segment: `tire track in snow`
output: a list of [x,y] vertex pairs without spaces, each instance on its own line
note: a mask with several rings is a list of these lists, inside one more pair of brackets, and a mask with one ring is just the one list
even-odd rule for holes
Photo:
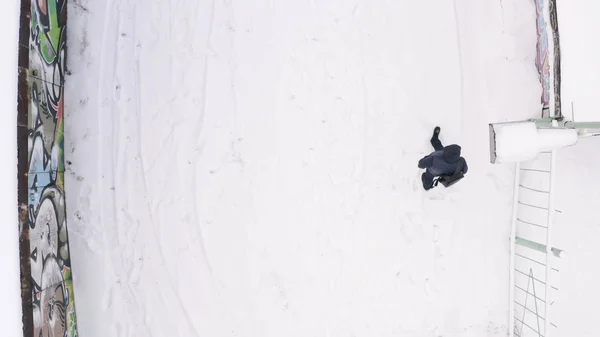
[[[117,2],[107,2],[105,6],[104,17],[104,26],[101,47],[100,46],[101,53],[99,56],[100,64],[98,92],[97,93],[99,102],[98,109],[98,128],[99,134],[104,134],[110,119],[103,111],[110,110],[104,87],[105,77],[105,71],[107,63],[106,54],[108,44],[111,23],[110,19],[113,18],[113,5]],[[107,177],[102,173],[97,176],[101,192],[101,201],[111,200],[113,202],[107,203],[103,202],[99,204],[100,212],[100,222],[103,228],[103,245],[107,246],[110,241],[107,237],[107,214],[111,215],[110,223],[114,220],[114,210],[116,206],[109,190],[108,194],[106,189],[114,180],[112,176]],[[111,173],[112,159],[104,153],[106,143],[98,142],[98,147],[97,151],[98,161],[102,166],[101,172],[107,172]],[[109,276],[114,277],[115,273],[110,262],[110,249],[104,249],[104,264],[110,275],[104,275],[106,285],[112,284]],[[111,286],[104,290],[104,300],[102,304],[102,309],[107,310],[112,307],[113,290]],[[112,208],[111,212],[104,204],[110,204]],[[112,138],[106,140],[111,145]],[[113,128],[109,125],[111,136]],[[106,181],[110,182],[107,185]]]
[[[151,234],[158,248],[158,255],[161,261],[161,267],[166,275],[166,279],[177,303],[183,313],[182,314],[186,319],[188,325],[195,335],[199,334],[181,296],[181,292],[169,269],[168,261],[165,254],[165,249],[162,239],[160,221],[154,215],[154,210],[148,201],[145,205],[149,219],[152,225]],[[136,129],[140,139],[136,145],[136,150],[139,155],[139,159],[141,171],[140,175],[143,185],[144,195],[151,195],[148,180],[153,178],[147,176],[149,171],[146,170],[145,159],[142,146],[143,128],[143,120],[141,117],[141,107],[139,103],[142,99],[142,91],[140,87],[142,83],[140,64],[140,51],[136,49],[134,60],[134,68],[136,69],[135,84],[136,115],[137,117]],[[169,41],[175,41],[180,36],[174,36],[175,30],[172,23],[179,19],[178,12],[173,12],[174,8],[183,8],[186,14],[188,13],[185,5],[174,6],[169,2],[168,30],[167,30]],[[172,54],[177,51],[173,48],[170,48],[169,60],[170,86],[172,90],[175,83],[176,68],[174,68],[178,57]],[[200,239],[200,243],[202,254],[202,258],[207,267],[210,281],[216,290],[216,283],[213,276],[212,269],[208,260],[206,252],[204,248],[204,243],[201,234]],[[192,200],[196,200],[195,191],[195,164],[192,171],[184,175],[187,177],[192,177],[192,181],[187,181],[184,186],[192,187]],[[197,134],[201,131],[204,112],[205,98],[205,94],[201,96],[203,100],[200,119],[200,123],[196,123],[192,130]],[[206,92],[207,71],[208,69],[207,63],[205,63],[204,82],[204,92]],[[194,214],[193,222],[196,222],[201,230],[201,226],[198,220],[195,207],[192,207]],[[212,4],[212,11],[210,28],[212,31],[212,22],[214,19],[214,1]],[[173,125],[170,134],[173,135],[178,132]],[[198,4],[196,3],[193,12],[198,14]],[[172,105],[178,98],[173,98],[169,101]],[[181,34],[187,36],[187,30]],[[183,95],[184,99],[187,95],[184,91]],[[161,296],[164,302],[166,297]],[[160,31],[156,26],[155,31]],[[190,170],[185,165],[186,171]],[[185,29],[190,29],[186,25]]]
[[[113,139],[114,143],[111,149],[113,154],[112,177],[111,187],[118,184],[114,199],[113,211],[115,218],[111,231],[115,241],[111,242],[112,257],[111,266],[116,271],[115,286],[121,304],[128,307],[120,314],[128,319],[122,324],[117,324],[112,328],[118,336],[134,336],[139,332],[149,336],[149,329],[146,325],[131,324],[131,322],[139,322],[144,312],[143,308],[138,304],[136,295],[132,286],[132,281],[140,271],[140,263],[135,258],[137,247],[127,243],[134,242],[139,233],[139,222],[130,211],[130,198],[122,195],[121,190],[129,190],[130,183],[123,183],[120,178],[128,174],[128,142],[132,136],[128,131],[128,102],[129,78],[126,69],[129,61],[128,54],[121,52],[129,49],[130,45],[127,35],[130,29],[131,20],[127,17],[131,14],[131,6],[129,1],[120,1],[117,5],[116,25],[112,25],[104,29],[114,29],[113,43],[115,52],[111,69],[113,75],[110,82],[112,94],[111,111],[110,117],[113,125]],[[132,302],[137,304],[135,310],[130,309]]]
[[[202,136],[204,124],[204,119],[206,110],[208,79],[209,61],[209,57],[205,51],[203,51],[205,60],[204,67],[204,75],[202,79],[202,88],[203,92],[201,96],[200,112],[199,124],[198,122],[193,130],[193,134],[197,134],[200,141],[200,146],[196,153],[197,157],[194,163],[192,172],[193,182],[192,186],[196,187],[197,182],[196,177],[197,167],[196,163],[202,154],[202,150],[206,142],[201,140]],[[203,230],[200,222],[200,218],[198,214],[197,207],[193,207],[193,220],[197,225],[200,235],[199,234],[200,241],[199,243],[203,257],[209,272],[211,279],[216,290],[217,289],[212,267],[208,258],[203,237]],[[214,27],[215,13],[215,1],[211,1],[210,18],[210,22],[208,26],[208,32],[206,42],[206,50],[212,50],[210,43]],[[197,193],[195,187],[193,190],[193,194],[194,205],[197,201]],[[197,18],[198,5],[196,5],[194,12]]]
[[[120,226],[122,218],[118,210],[119,200],[113,192],[119,159],[115,154],[114,149],[119,147],[120,124],[114,113],[117,103],[120,98],[120,92],[113,87],[114,76],[117,71],[119,49],[112,47],[118,44],[118,34],[122,16],[117,14],[120,10],[122,3],[118,1],[105,4],[104,25],[100,58],[100,72],[98,90],[100,105],[98,110],[100,115],[98,124],[99,134],[110,134],[103,141],[98,143],[98,154],[102,168],[99,178],[102,199],[100,215],[103,228],[103,238],[106,248],[104,256],[105,263],[108,273],[104,276],[107,287],[104,297],[103,310],[112,312],[112,323],[109,329],[117,336],[132,336],[135,332],[129,323],[132,319],[126,318],[135,313],[124,309],[122,305],[132,301],[132,290],[124,294],[122,274],[125,267],[123,257],[123,238],[128,233],[124,233]],[[106,208],[104,204],[111,205]]]
[[[181,296],[180,290],[176,285],[167,267],[167,261],[165,257],[163,245],[156,231],[160,231],[160,226],[156,225],[155,219],[151,215],[151,220],[155,231],[151,231],[159,247],[160,256],[165,267],[171,289],[175,294],[179,305],[185,317],[188,324],[193,332],[194,336],[200,336],[195,324],[187,309]],[[173,15],[173,2],[169,1],[168,6],[169,10],[168,29],[168,35],[171,42],[177,38],[174,35],[172,22],[178,18]],[[205,263],[209,272],[210,278],[214,286],[216,285],[210,264],[207,259],[203,240],[200,241],[201,247]],[[171,48],[170,60],[171,88],[174,84],[174,59],[173,54],[174,47]],[[196,187],[194,171],[192,174],[185,175],[193,180],[187,186]],[[206,93],[207,69],[207,62],[205,62],[204,85],[203,89]],[[201,129],[204,112],[204,107],[201,111],[200,124],[193,129]],[[212,3],[212,11],[210,28],[212,28],[212,23],[214,19],[214,0]],[[193,200],[196,201],[195,189],[192,189]],[[197,2],[193,12],[197,14],[198,8]],[[196,216],[195,222],[200,226]],[[138,92],[138,100],[142,94]],[[193,210],[195,215],[196,210],[194,206]],[[186,6],[174,6],[177,8]],[[140,126],[141,120],[139,120],[138,126]],[[149,209],[150,215],[153,210]],[[137,65],[139,68],[139,60]],[[202,95],[203,99],[206,96]],[[145,176],[145,172],[142,174]]]
[[[213,37],[217,9],[216,8],[216,1],[212,0],[210,4],[209,14],[206,37],[204,39],[202,54],[201,58],[204,59],[203,74],[201,81],[202,85],[202,92],[200,96],[199,113],[198,121],[192,129],[192,135],[196,135],[196,139],[193,143],[195,147],[191,152],[194,153],[194,162],[186,175],[191,181],[186,185],[190,187],[192,199],[191,207],[192,211],[192,220],[198,232],[194,242],[198,247],[200,251],[200,258],[205,265],[208,273],[208,278],[212,286],[212,296],[216,297],[219,307],[211,310],[224,312],[228,319],[233,324],[230,328],[234,333],[238,328],[233,319],[234,315],[230,308],[226,305],[220,306],[225,301],[222,294],[221,287],[218,283],[215,277],[211,262],[208,255],[204,238],[204,230],[201,218],[198,212],[198,195],[197,190],[198,182],[197,175],[199,168],[197,163],[203,155],[203,150],[206,143],[205,128],[205,118],[207,107],[207,102],[209,79],[209,74],[211,59],[218,56],[211,44]],[[234,132],[239,132],[237,117],[237,104],[235,88],[235,69],[236,67],[234,55],[229,61],[234,64],[230,75],[231,89],[231,94],[234,100]],[[233,3],[227,2],[228,8],[230,12],[229,14],[233,20],[234,12]],[[194,17],[198,18],[199,5],[195,3],[194,12]],[[232,36],[231,47],[231,52],[235,54],[234,39]],[[192,28],[194,32],[192,36],[194,40],[198,22]],[[196,57],[193,47],[190,47],[195,59]]]
[[[135,304],[134,310],[128,310],[135,318],[134,322],[129,322],[128,327],[142,326],[145,332],[135,331],[129,331],[129,334],[152,336],[153,331],[148,324],[147,291],[158,291],[164,308],[168,307],[163,294],[165,290],[170,289],[165,293],[170,293],[169,298],[174,298],[181,314],[186,318],[187,324],[194,336],[199,336],[194,328],[193,323],[182,302],[181,296],[176,287],[167,263],[161,241],[160,230],[147,197],[150,193],[142,146],[143,137],[142,126],[143,117],[140,104],[141,98],[141,89],[140,48],[137,44],[138,37],[136,33],[137,21],[137,4],[127,1],[127,10],[120,10],[121,18],[127,13],[133,17],[126,17],[129,31],[121,33],[121,36],[132,35],[122,47],[127,50],[132,49],[130,54],[123,51],[122,55],[129,57],[119,60],[124,64],[119,74],[128,73],[126,69],[132,69],[133,74],[129,80],[128,86],[121,86],[121,89],[129,89],[131,97],[127,96],[125,100],[119,100],[120,120],[119,129],[128,132],[135,131],[134,135],[130,133],[119,138],[122,142],[117,144],[114,150],[119,159],[117,163],[121,177],[123,186],[130,186],[130,192],[126,194],[120,204],[124,205],[121,217],[122,221],[118,221],[121,234],[125,241],[116,248],[129,260],[129,264],[121,260],[122,274],[128,276],[128,282],[124,286],[128,295],[125,299],[129,305]],[[143,273],[154,272],[157,277],[155,288],[140,288],[144,296],[137,296],[131,283]],[[144,252],[155,251],[161,262],[153,265],[153,270],[144,271],[143,261],[135,258],[136,252],[139,248]],[[143,232],[151,235],[155,244],[158,249],[152,249],[152,244],[148,249],[144,243],[136,243],[136,237],[141,225],[150,225],[151,228],[144,226]],[[134,242],[132,246],[124,242]]]
[[[463,109],[464,111],[464,81],[463,77],[464,71],[463,62],[463,54],[461,44],[461,34],[459,22],[459,18],[458,11],[456,3],[456,0],[452,1],[454,16],[454,22],[456,29],[456,42],[458,53],[459,62],[458,63],[459,71],[460,91],[460,95],[459,108],[462,116],[464,114]],[[463,134],[464,130],[462,128],[463,124],[461,122],[461,127],[460,134]]]

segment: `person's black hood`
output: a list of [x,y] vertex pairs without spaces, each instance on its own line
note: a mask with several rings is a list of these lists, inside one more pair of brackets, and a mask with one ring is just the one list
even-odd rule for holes
[[445,161],[449,163],[457,163],[461,156],[461,147],[458,145],[454,144],[446,146],[443,150],[443,156]]

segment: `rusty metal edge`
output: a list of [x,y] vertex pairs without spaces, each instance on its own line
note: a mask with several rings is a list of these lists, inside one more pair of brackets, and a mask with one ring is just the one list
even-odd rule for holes
[[23,337],[33,337],[33,310],[32,301],[30,251],[28,209],[28,129],[29,99],[28,71],[29,65],[29,49],[31,14],[31,0],[21,0],[18,52],[18,83],[17,106],[17,182],[18,190],[17,194],[19,218],[19,246],[22,311]]

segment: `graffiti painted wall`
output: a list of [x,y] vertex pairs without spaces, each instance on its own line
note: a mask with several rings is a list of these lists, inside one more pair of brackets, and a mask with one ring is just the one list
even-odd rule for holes
[[541,102],[544,109],[549,111],[550,116],[558,117],[562,116],[561,107],[561,57],[556,0],[535,0],[536,10],[537,45],[536,66],[539,74],[539,78],[542,85],[542,93]]
[[24,305],[24,336],[61,337],[78,336],[66,216],[64,180],[64,94],[67,10],[66,0],[23,0],[22,11],[29,7],[27,55],[26,85],[19,85],[19,91],[27,90],[27,136],[27,179],[20,182],[19,189],[26,180],[27,190],[26,212],[21,212],[21,256],[28,255],[28,261],[21,260],[22,268],[22,283],[30,282],[23,287],[28,289],[22,294]]
[[544,108],[549,108],[551,82],[550,75],[550,64],[548,40],[548,24],[545,19],[544,13],[543,13],[546,0],[535,0],[536,6],[536,17],[537,39],[537,43],[536,48],[537,52],[536,61],[536,65],[539,75],[540,81],[542,85],[542,93],[541,102]]

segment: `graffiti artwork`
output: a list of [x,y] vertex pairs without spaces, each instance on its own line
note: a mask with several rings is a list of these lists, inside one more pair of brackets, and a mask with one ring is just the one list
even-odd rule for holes
[[33,313],[33,337],[73,337],[78,335],[77,329],[66,216],[64,192],[64,96],[64,73],[66,42],[66,0],[32,0],[29,45],[28,89],[29,93],[28,124],[28,197],[29,253],[31,272],[31,290]]
[[544,0],[536,0],[536,17],[537,39],[537,43],[536,48],[537,52],[536,59],[536,65],[542,87],[542,93],[541,102],[544,109],[549,107],[551,81],[550,76],[550,66],[548,42],[548,30],[547,28],[548,24],[544,18],[543,12],[544,8]]

